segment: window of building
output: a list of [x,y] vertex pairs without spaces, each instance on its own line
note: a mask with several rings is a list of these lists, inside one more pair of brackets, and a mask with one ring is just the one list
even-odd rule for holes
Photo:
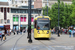
[[17,4],[17,1],[14,2]]
[[1,12],[3,12],[3,7],[1,7]]
[[23,22],[23,17],[21,17],[21,22]]
[[22,3],[24,2],[22,1],[21,1]]
[[20,16],[16,15],[16,21],[17,23],[19,18],[18,17]]
[[17,8],[17,5],[16,6]]
[[3,19],[1,19],[1,23],[3,23]]
[[24,15],[24,22],[26,22],[26,15]]
[[31,17],[31,22],[35,21],[33,20],[34,18],[32,14]]
[[9,13],[9,8],[7,8],[7,12]]
[[20,15],[21,18],[21,22],[23,22],[23,15]]
[[15,15],[13,15],[13,22],[17,21],[15,19]]
[[31,18],[31,22],[33,22],[34,21],[32,16]]
[[18,22],[18,17],[16,17],[16,22]]
[[8,18],[7,23],[10,23],[10,20]]
[[26,22],[26,15],[22,15],[20,16],[21,18],[21,22]]
[[26,22],[26,17],[24,17],[24,22]]
[[24,2],[27,3],[27,1]]
[[15,22],[16,21],[14,16],[13,18],[13,22]]

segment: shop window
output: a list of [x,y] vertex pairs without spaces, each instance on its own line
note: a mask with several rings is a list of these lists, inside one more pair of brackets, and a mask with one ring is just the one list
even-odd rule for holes
[[21,22],[23,22],[23,17],[21,17]]
[[31,17],[31,22],[33,22],[33,17]]
[[18,22],[18,17],[16,17],[16,22]]
[[24,22],[26,22],[26,17],[24,17]]
[[1,19],[1,23],[3,23],[3,19]]
[[10,20],[8,18],[7,23],[10,23]]
[[13,17],[13,22],[15,22],[15,17]]

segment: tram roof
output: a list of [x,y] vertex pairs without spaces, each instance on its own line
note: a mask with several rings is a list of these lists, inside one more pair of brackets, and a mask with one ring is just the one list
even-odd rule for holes
[[42,17],[46,18],[49,18],[50,21],[52,19],[48,16],[38,16],[35,18],[33,19],[36,20],[39,18],[44,18]]

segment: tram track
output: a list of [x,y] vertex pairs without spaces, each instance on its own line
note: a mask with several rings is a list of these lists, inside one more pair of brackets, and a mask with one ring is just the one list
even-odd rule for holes
[[[49,50],[55,50],[53,47],[49,46],[40,40],[38,40],[39,42],[45,46],[47,46],[45,47]],[[48,41],[50,42],[49,39]]]
[[15,49],[18,42],[25,34],[24,34],[18,38],[15,43],[13,47],[12,46],[12,50],[17,50]]
[[0,46],[1,46],[8,41],[14,38],[14,37],[18,37],[16,36],[14,36],[10,38],[5,40],[4,42],[0,44]]

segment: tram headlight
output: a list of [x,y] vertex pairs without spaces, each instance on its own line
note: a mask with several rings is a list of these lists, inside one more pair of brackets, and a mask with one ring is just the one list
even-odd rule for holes
[[39,30],[38,33],[40,34]]
[[47,31],[47,35],[49,32],[50,31]]

